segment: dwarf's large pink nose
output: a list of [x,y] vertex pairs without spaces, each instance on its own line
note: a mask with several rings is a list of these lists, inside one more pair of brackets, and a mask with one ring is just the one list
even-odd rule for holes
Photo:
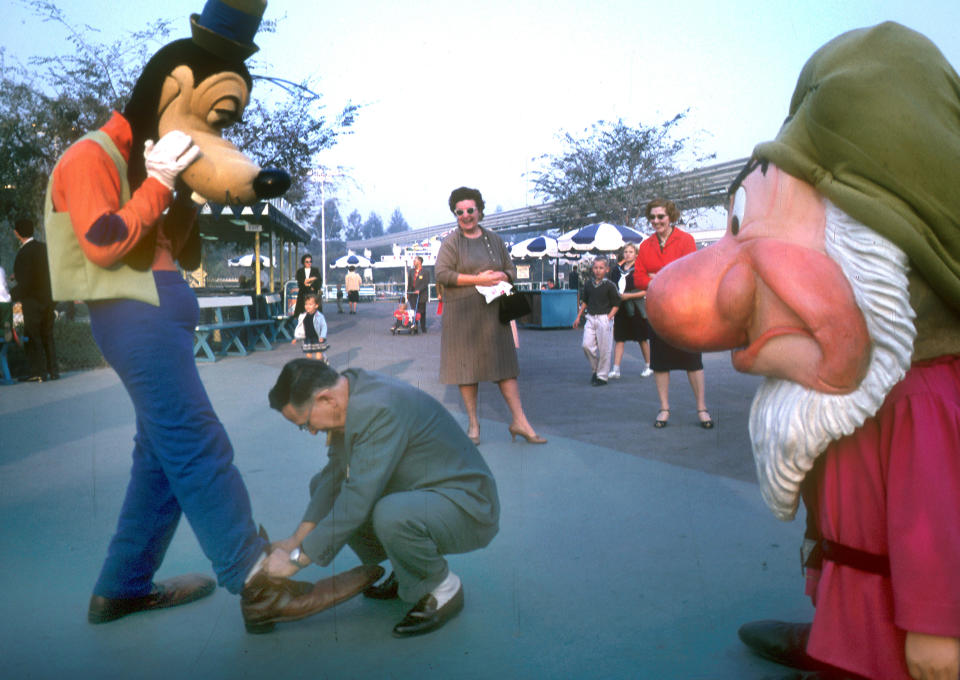
[[825,393],[845,393],[854,390],[867,373],[870,339],[851,287],[838,264],[818,250],[775,238],[748,239],[742,242],[728,235],[712,246],[674,262],[656,275],[648,288],[647,309],[652,327],[669,343],[693,351],[743,350],[733,353],[734,366],[739,370],[788,379]]
[[739,245],[731,237],[726,237],[712,246],[686,256],[670,264],[654,276],[647,293],[647,309],[650,322],[659,335],[672,344],[693,351],[718,351],[742,346],[746,341],[746,329],[754,307],[755,279],[749,260],[741,254]]

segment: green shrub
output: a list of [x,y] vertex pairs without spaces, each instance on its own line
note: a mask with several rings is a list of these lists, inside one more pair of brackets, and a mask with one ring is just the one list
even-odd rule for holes
[[[88,320],[75,320],[57,319],[54,324],[54,345],[60,372],[80,370],[106,366],[107,364],[93,338]],[[28,374],[29,370],[24,349],[11,341],[8,351],[8,362],[11,373],[14,377]]]
[[56,354],[61,371],[80,370],[106,366],[107,364],[93,338],[89,322],[81,320],[71,321],[63,319],[56,321],[54,325],[54,340]]

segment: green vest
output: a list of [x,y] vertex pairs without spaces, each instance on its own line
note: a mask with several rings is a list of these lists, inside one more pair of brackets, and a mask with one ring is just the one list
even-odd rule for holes
[[[61,301],[83,300],[88,301],[122,298],[136,300],[159,306],[159,298],[152,270],[137,270],[121,262],[108,267],[100,267],[89,260],[84,254],[77,239],[70,216],[65,212],[54,212],[51,199],[52,174],[45,197],[45,228],[53,300]],[[126,204],[130,198],[130,190],[127,178],[127,164],[111,138],[104,131],[99,130],[86,134],[81,140],[91,140],[100,145],[116,165],[121,183],[120,206]]]

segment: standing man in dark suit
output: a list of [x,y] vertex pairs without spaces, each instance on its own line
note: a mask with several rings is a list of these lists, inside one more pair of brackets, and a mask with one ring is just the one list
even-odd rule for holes
[[450,570],[443,555],[470,552],[488,545],[499,529],[499,503],[495,481],[482,456],[447,410],[430,396],[408,384],[380,374],[350,368],[340,374],[324,363],[299,358],[286,364],[269,394],[269,405],[302,430],[328,433],[328,464],[310,481],[310,498],[301,523],[291,537],[273,544],[266,569],[269,576],[289,577],[312,562],[327,566],[345,545],[349,545],[365,565],[375,565],[389,558],[394,570],[383,583],[367,588],[363,595],[376,599],[398,598],[416,604],[392,630],[396,637],[409,637],[437,629],[462,609],[464,600],[460,578]]
[[409,281],[408,296],[408,304],[411,308],[415,308],[419,318],[420,330],[421,333],[426,333],[427,329],[426,320],[426,312],[427,302],[429,298],[429,287],[430,279],[429,275],[423,268],[423,258],[417,255],[414,260],[414,270]]
[[60,376],[56,358],[53,335],[54,313],[46,245],[33,239],[34,223],[29,219],[17,219],[14,226],[15,235],[21,244],[14,263],[14,273],[16,284],[11,292],[12,300],[21,302],[24,320],[24,332],[29,340],[26,350],[30,373],[21,381],[41,382],[47,378],[55,380]]

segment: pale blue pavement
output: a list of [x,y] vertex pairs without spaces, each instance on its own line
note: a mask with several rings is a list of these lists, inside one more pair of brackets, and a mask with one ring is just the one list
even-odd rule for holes
[[[719,431],[704,432],[675,406],[671,427],[654,432],[649,400],[653,382],[640,382],[633,357],[622,384],[594,391],[579,384],[586,368],[576,331],[521,331],[521,390],[530,413],[538,395],[547,395],[558,418],[595,423],[597,401],[636,398],[646,409],[624,451],[565,436],[542,417],[535,425],[551,440],[545,447],[511,442],[497,411],[495,391],[482,388],[481,396],[495,412],[483,411],[481,450],[498,482],[502,504],[502,530],[487,549],[449,559],[465,585],[466,607],[459,617],[434,634],[402,641],[389,634],[409,605],[356,598],[304,621],[279,625],[271,635],[246,635],[236,597],[222,590],[197,603],[92,627],[85,621],[86,605],[116,520],[127,479],[134,428],[132,406],[112,369],[68,373],[58,382],[0,387],[0,575],[5,588],[0,603],[0,655],[3,678],[580,678],[764,678],[786,670],[752,656],[736,639],[739,624],[757,618],[809,619],[813,612],[804,595],[797,554],[803,522],[781,523],[764,507],[754,482],[695,468],[696,457],[749,456],[745,451],[722,451],[724,428],[744,427],[749,397],[724,357],[707,357],[708,389],[737,396],[713,407]],[[324,463],[323,440],[299,432],[266,406],[266,394],[284,362],[301,354],[298,349],[283,344],[271,351],[200,366],[201,376],[236,448],[236,462],[251,492],[256,519],[278,539],[294,530],[307,499],[307,481]],[[435,384],[439,336],[393,338],[386,333],[392,305],[361,305],[358,316],[328,314],[333,365],[385,370],[428,389],[465,422],[455,391]],[[186,521],[180,527],[158,577],[210,569]],[[566,353],[573,377],[540,382],[538,357]],[[301,577],[315,580],[356,565],[356,557],[346,548],[328,570],[310,566]],[[672,441],[684,454],[682,466],[664,462],[666,443]],[[689,387],[677,377],[674,400],[689,399]],[[641,453],[648,446],[659,450],[652,458]]]

